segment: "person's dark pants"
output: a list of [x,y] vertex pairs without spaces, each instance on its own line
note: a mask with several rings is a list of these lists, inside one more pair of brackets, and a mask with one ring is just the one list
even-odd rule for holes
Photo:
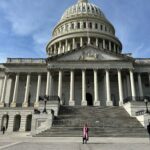
[[83,138],[83,145],[85,143],[86,144],[87,143],[87,139],[85,138]]
[[5,134],[5,130],[3,130],[3,134]]

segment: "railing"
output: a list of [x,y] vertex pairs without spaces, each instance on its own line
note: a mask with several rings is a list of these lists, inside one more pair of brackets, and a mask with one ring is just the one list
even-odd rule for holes
[[145,114],[145,110],[141,110],[136,112],[136,116],[140,116]]
[[132,101],[144,102],[145,98],[146,99],[150,102],[150,96],[146,96],[140,97],[138,96],[134,97],[130,96],[132,97],[128,97],[124,99],[124,104]]
[[8,58],[7,61],[7,63],[46,63],[46,62],[45,58]]
[[[60,103],[60,100],[59,96],[54,96],[56,95],[52,96],[47,96],[47,101],[59,101]],[[44,100],[44,96],[41,96],[40,95],[39,100]]]

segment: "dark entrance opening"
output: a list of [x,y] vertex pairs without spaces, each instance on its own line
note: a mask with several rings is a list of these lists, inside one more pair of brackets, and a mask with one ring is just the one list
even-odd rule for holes
[[14,124],[13,131],[18,132],[20,128],[21,118],[21,116],[20,115],[16,115],[14,119]]
[[8,127],[9,117],[8,115],[4,115],[2,118],[1,129],[2,132],[2,129],[4,126],[6,131]]
[[27,118],[26,127],[26,131],[31,131],[31,127],[32,119],[32,115],[28,115]]
[[89,106],[93,106],[93,98],[91,94],[90,93],[86,93],[86,98],[88,107]]

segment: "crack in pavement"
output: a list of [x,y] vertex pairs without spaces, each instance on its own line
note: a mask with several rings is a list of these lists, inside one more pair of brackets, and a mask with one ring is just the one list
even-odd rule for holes
[[12,146],[14,146],[22,143],[24,142],[15,142],[17,143],[12,143],[8,145],[5,145],[0,147],[0,150],[11,147]]

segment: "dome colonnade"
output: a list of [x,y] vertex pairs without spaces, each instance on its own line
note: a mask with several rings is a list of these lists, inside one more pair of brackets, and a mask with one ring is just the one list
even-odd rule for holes
[[107,50],[108,50],[115,53],[121,53],[122,51],[122,45],[118,38],[115,35],[115,30],[113,26],[106,18],[103,13],[98,7],[93,4],[87,2],[89,1],[85,0],[78,0],[78,2],[74,5],[67,9],[63,15],[60,21],[53,30],[52,39],[48,44],[47,47],[47,53],[50,57],[51,56],[63,53],[78,48],[82,47],[86,45],[92,45],[100,49]]

